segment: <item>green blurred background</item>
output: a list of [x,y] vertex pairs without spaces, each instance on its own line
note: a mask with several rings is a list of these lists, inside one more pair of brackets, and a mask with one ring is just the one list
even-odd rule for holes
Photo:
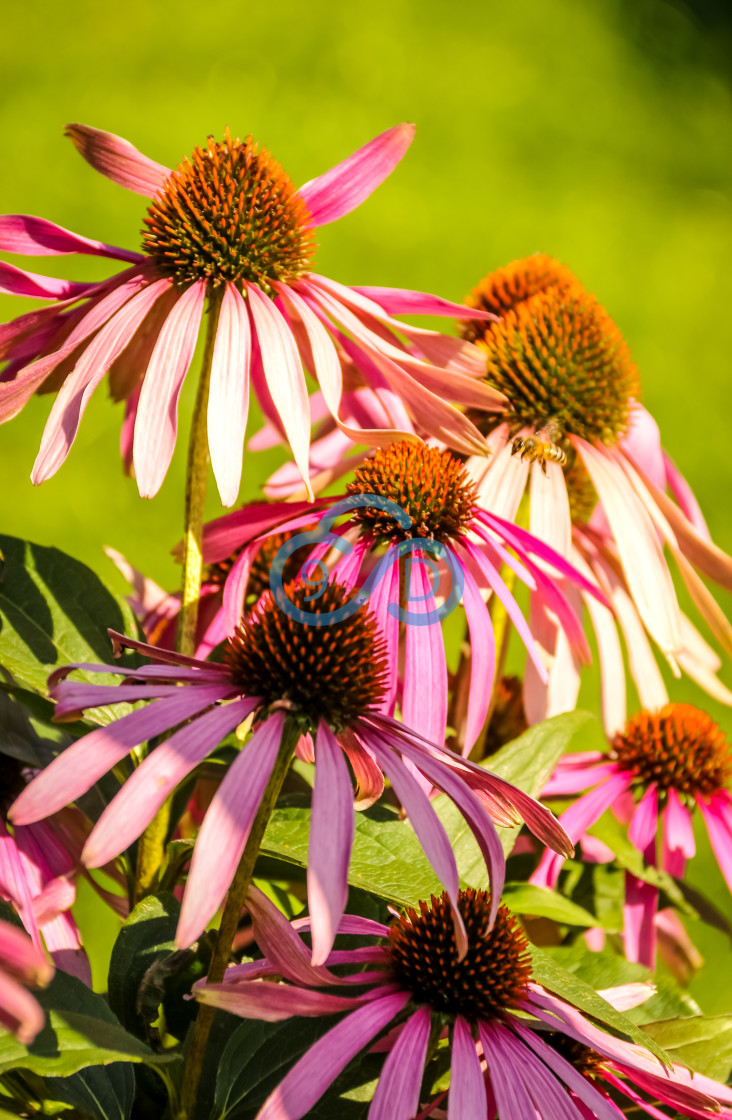
[[[474,0],[453,7],[436,0],[374,0],[368,5],[282,1],[276,4],[140,0],[110,6],[74,0],[62,5],[4,0],[0,47],[0,211],[39,214],[93,238],[137,248],[145,202],[92,172],[63,137],[62,125],[76,120],[121,134],[158,162],[172,166],[210,133],[251,133],[274,153],[297,184],[317,175],[380,131],[406,118],[419,126],[413,148],[388,182],[358,211],[319,232],[318,270],[346,283],[410,286],[460,300],[486,272],[538,249],[561,258],[600,297],[628,338],[643,377],[643,400],[661,424],[665,445],[695,488],[717,541],[732,552],[729,356],[732,346],[732,124],[729,3],[712,0],[511,0]],[[184,453],[182,440],[163,489],[154,501],[142,501],[119,465],[118,442],[122,412],[99,391],[88,410],[69,460],[56,477],[35,490],[28,479],[51,398],[37,398],[0,433],[0,525],[5,532],[58,546],[89,563],[121,591],[123,586],[100,550],[110,543],[168,587],[178,580],[169,550],[181,533]],[[692,929],[709,964],[691,989],[708,1011],[730,1010],[729,942],[721,933]],[[703,841],[690,875],[732,919],[731,899]],[[82,279],[107,275],[105,262],[48,257],[28,267]],[[247,458],[242,498],[253,497],[280,454]],[[86,924],[100,985],[102,947],[115,930],[95,927],[97,911],[89,909]],[[29,302],[2,298],[0,314],[4,320],[31,308]],[[180,430],[187,435],[193,384],[183,395]],[[681,684],[674,695],[705,703],[692,686]],[[591,680],[582,696],[591,705],[596,694]],[[708,706],[731,729],[729,712]],[[221,511],[212,490],[208,511]]]

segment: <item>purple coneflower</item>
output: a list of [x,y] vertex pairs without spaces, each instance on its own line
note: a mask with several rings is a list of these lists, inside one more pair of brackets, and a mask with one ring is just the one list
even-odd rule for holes
[[[449,1038],[451,1075],[446,1107],[449,1120],[590,1120],[615,1120],[624,1114],[611,1098],[612,1094],[657,1118],[662,1115],[651,1102],[666,1102],[685,1116],[700,1117],[719,1111],[719,1101],[732,1104],[732,1089],[674,1064],[668,1069],[641,1046],[616,1038],[587,1019],[579,1010],[533,981],[528,942],[515,919],[503,904],[491,925],[492,903],[485,891],[461,891],[457,902],[469,940],[466,955],[458,953],[450,905],[445,896],[407,911],[390,926],[348,915],[343,918],[338,933],[368,937],[369,944],[357,949],[333,951],[316,970],[297,931],[310,928],[307,920],[290,924],[259,891],[248,896],[255,936],[265,958],[229,968],[222,984],[198,983],[194,990],[198,1000],[248,1018],[273,1020],[347,1012],[292,1068],[258,1113],[257,1120],[297,1120],[307,1114],[352,1058],[375,1043],[388,1052],[369,1111],[369,1120],[408,1120],[433,1113],[446,1096],[425,1105],[421,1098],[425,1068],[440,1037]],[[621,1007],[635,1004],[636,991],[622,991]],[[361,988],[361,992],[350,997],[344,990]]]
[[[574,843],[610,808],[629,826],[629,838],[651,864],[680,879],[684,873],[686,861],[696,853],[691,814],[696,807],[701,811],[718,864],[732,890],[732,796],[728,787],[732,778],[732,756],[725,735],[705,712],[684,703],[671,703],[655,712],[641,711],[629,720],[625,730],[612,738],[609,753],[586,752],[564,756],[542,796],[582,794],[560,819]],[[628,874],[624,923],[626,956],[654,968],[656,940],[654,920],[658,898],[657,888]],[[543,857],[531,881],[549,887],[556,885],[563,860]],[[660,824],[660,855],[656,846]]]
[[[178,398],[196,347],[206,296],[215,319],[207,425],[211,458],[223,504],[232,505],[238,493],[251,385],[266,415],[289,444],[308,487],[309,408],[303,362],[318,381],[335,422],[360,443],[378,443],[403,433],[402,417],[412,415],[422,427],[469,454],[486,446],[476,428],[454,405],[501,408],[501,396],[481,381],[483,358],[473,345],[393,320],[385,305],[410,313],[466,315],[469,310],[423,293],[385,289],[352,289],[312,272],[315,228],[338,219],[362,203],[396,166],[413,139],[414,127],[405,123],[380,135],[337,166],[297,190],[282,168],[250,138],[210,140],[172,171],[147,158],[121,137],[74,123],[66,131],[88,163],[115,182],[149,199],[141,254],[87,239],[39,218],[20,215],[0,217],[0,250],[25,255],[91,254],[127,263],[127,269],[103,283],[86,284],[55,280],[0,263],[0,291],[55,301],[53,306],[27,314],[0,328],[0,357],[9,362],[0,376],[0,422],[14,417],[34,392],[57,392],[31,478],[38,484],[53,475],[66,458],[91,395],[108,370],[112,395],[128,402],[122,437],[123,457],[133,461],[141,495],[151,498],[162,484],[176,444]],[[345,426],[340,415],[342,384],[341,352],[346,345],[364,357],[360,373],[377,390],[389,417],[387,434]]]
[[0,1022],[15,1034],[23,1044],[30,1045],[44,1025],[45,1015],[38,1002],[22,985],[45,986],[53,978],[54,970],[45,957],[41,949],[37,948],[25,933],[4,921],[0,921]]
[[[637,683],[649,691],[663,687],[643,630],[647,631],[677,675],[683,668],[717,698],[732,702],[732,696],[714,676],[718,662],[680,610],[663,547],[667,547],[676,562],[696,607],[725,649],[732,650],[732,630],[698,572],[732,590],[732,560],[713,544],[692,491],[661,446],[657,424],[639,403],[640,379],[625,341],[610,317],[567,268],[547,256],[534,255],[488,275],[468,300],[475,308],[502,316],[499,322],[479,320],[464,325],[464,336],[480,345],[487,356],[487,381],[506,395],[510,405],[494,415],[473,415],[494,454],[471,457],[467,464],[482,503],[510,521],[515,517],[528,485],[529,529],[583,569],[588,567],[613,590],[612,603],[616,616],[587,602],[601,657],[607,729],[614,732],[625,723],[624,673],[616,627],[618,621],[629,646],[631,670]],[[532,605],[531,628],[551,658],[552,672],[548,691],[536,678],[530,664],[524,680],[530,722],[574,707],[579,686],[578,665],[551,616],[536,600]]]
[[[20,795],[9,814],[14,824],[30,824],[76,799],[141,742],[173,731],[137,768],[98,820],[81,856],[88,867],[101,866],[126,849],[142,832],[178,784],[237,726],[252,720],[253,733],[224,778],[206,814],[195,844],[177,935],[180,947],[190,945],[217,911],[233,879],[268,780],[281,750],[287,723],[314,753],[315,769],[308,864],[308,894],[313,923],[315,960],[321,962],[331,947],[346,901],[348,868],[354,828],[352,770],[356,780],[356,805],[368,806],[380,795],[386,776],[409,817],[429,859],[454,904],[458,895],[458,873],[451,845],[420,782],[443,791],[454,801],[480,844],[498,898],[504,874],[504,856],[493,822],[507,825],[523,819],[537,835],[566,853],[572,850],[550,812],[521,791],[380,713],[386,681],[386,649],[374,617],[363,609],[339,624],[305,625],[282,612],[268,591],[227,643],[222,664],[202,662],[111,634],[118,645],[141,650],[152,663],[132,673],[114,666],[69,666],[51,676],[57,717],[69,717],[89,706],[146,700],[154,702],[88,734],[59,755]],[[116,687],[63,680],[75,667],[122,674],[128,678]],[[315,613],[326,618],[348,601],[348,591],[332,583],[315,606]],[[299,610],[310,608],[308,588],[289,586],[288,597]]]

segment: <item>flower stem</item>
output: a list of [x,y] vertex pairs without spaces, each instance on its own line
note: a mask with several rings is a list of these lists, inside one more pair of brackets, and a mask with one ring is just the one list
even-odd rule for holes
[[[183,554],[183,580],[176,650],[187,657],[194,653],[202,570],[202,536],[209,458],[207,431],[207,413],[211,368],[221,299],[214,292],[209,298],[207,330],[203,358],[192,419],[188,450],[185,498]],[[171,801],[167,799],[140,838],[134,893],[135,904],[152,891],[163,859],[170,822]]]
[[[236,875],[230,887],[207,976],[208,983],[218,983],[222,981],[231,956],[232,947],[248,890],[251,884],[257,859],[266,827],[289,769],[300,732],[296,725],[287,720],[284,727],[279,752],[247,840]],[[193,1035],[186,1059],[184,1078],[181,1092],[182,1108],[177,1120],[194,1120],[198,1087],[216,1008],[204,1004],[199,1007],[193,1030]]]

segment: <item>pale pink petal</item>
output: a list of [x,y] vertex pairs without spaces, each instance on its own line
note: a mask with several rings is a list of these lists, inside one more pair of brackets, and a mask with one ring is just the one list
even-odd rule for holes
[[[287,436],[295,460],[305,483],[309,487],[308,456],[310,437],[310,415],[307,388],[300,359],[291,330],[282,314],[268,297],[255,285],[247,284],[246,291],[257,337],[267,386]],[[308,493],[312,501],[313,495],[309,488]]]
[[653,996],[657,990],[655,984],[640,982],[633,982],[605,989],[598,989],[597,993],[618,1011],[623,1012],[641,1005]]
[[224,506],[232,506],[237,499],[240,486],[244,443],[249,405],[249,378],[251,351],[251,333],[248,313],[244,300],[234,284],[227,284],[221,304],[212,361],[208,408],[208,441],[212,467]]
[[441,297],[418,291],[396,288],[356,286],[353,290],[381,306],[389,315],[402,314],[408,315],[421,314],[449,317],[455,319],[465,319],[491,321],[498,321],[499,317],[490,312],[470,307],[464,304],[454,303]]
[[696,844],[694,840],[694,831],[691,821],[691,815],[685,805],[681,804],[681,798],[672,786],[667,792],[666,808],[663,817],[664,838],[670,850],[679,849],[688,859],[692,859],[696,853]]
[[360,1008],[335,1025],[301,1057],[267,1100],[255,1120],[301,1120],[334,1081],[350,1060],[371,1042],[402,1011],[409,999],[409,993],[400,991],[376,1000]]
[[295,1016],[313,1017],[353,1010],[359,1007],[358,1001],[349,997],[336,996],[329,993],[299,988],[292,985],[254,981],[235,984],[228,983],[204,984],[195,988],[195,997],[200,1002],[246,1018],[272,1022],[283,1021]]
[[[680,551],[672,549],[684,582],[695,606],[722,648],[728,655],[732,655],[732,625],[692,565]],[[684,630],[682,617],[682,631]]]
[[[610,738],[624,728],[627,717],[625,663],[615,620],[611,611],[592,596],[583,592],[583,600],[594,629],[600,663],[603,724],[606,735]],[[591,570],[586,564],[584,558],[577,549],[573,549],[571,558],[576,567],[589,578],[593,577]]]
[[161,189],[172,171],[145,156],[126,140],[114,134],[81,124],[75,123],[66,126],[65,132],[79,152],[93,168],[119,185],[152,199]]
[[28,1046],[45,1025],[45,1015],[36,999],[23,987],[0,968],[0,1022],[16,1035],[21,1043]]
[[[421,552],[413,551],[406,565],[409,588],[406,600],[406,651],[403,681],[402,711],[404,723],[432,741],[444,742],[447,714],[447,669],[441,623],[439,619],[426,625],[420,621],[425,612],[436,613],[436,606],[426,565],[429,561],[424,559]],[[418,604],[414,610],[409,604]]]
[[665,654],[672,658],[681,646],[679,610],[673,585],[653,521],[620,467],[610,454],[602,452],[577,437],[576,443],[612,528],[628,586],[644,623]]
[[0,215],[0,251],[33,256],[77,254],[96,255],[136,263],[145,259],[141,254],[114,247],[103,243],[85,238],[44,219],[27,215]]
[[38,952],[42,951],[40,933],[35,916],[32,893],[32,888],[25,864],[17,845],[0,817],[0,897],[13,903]]
[[711,845],[720,868],[730,890],[732,890],[732,811],[728,803],[722,801],[718,798],[712,798],[708,801],[698,796],[697,803],[705,822]]
[[325,173],[303,185],[299,191],[307,206],[313,226],[320,226],[338,219],[357,207],[388,177],[400,161],[413,140],[415,129],[413,124],[404,123],[385,131]]
[[29,824],[52,814],[83,794],[110,769],[125,757],[133,747],[166,731],[218,701],[223,689],[219,688],[174,689],[176,693],[95,730],[75,742],[58,756],[25,787],[10,809],[8,817],[15,824]]
[[316,741],[315,776],[312,799],[312,809],[308,855],[307,890],[312,923],[313,965],[322,965],[331,950],[348,895],[347,877],[354,831],[353,795],[349,771],[339,744],[328,725],[322,719],[318,726]]
[[369,1111],[369,1120],[412,1120],[419,1106],[420,1095],[431,1025],[431,1015],[429,1007],[423,1006],[411,1015],[405,1024],[381,1071]]
[[68,300],[74,297],[81,298],[97,286],[89,283],[80,283],[48,277],[22,270],[6,262],[0,262],[0,293],[39,299]]
[[[658,904],[658,888],[626,872],[625,904],[623,910],[623,943],[625,955],[629,961],[641,963],[652,971],[655,971],[656,941],[654,920]],[[655,843],[645,850],[646,860],[655,855]]]
[[666,481],[670,490],[676,499],[683,512],[694,527],[699,535],[706,539],[711,541],[711,536],[702,512],[690,486],[666,452],[662,452],[666,473]]
[[538,463],[532,464],[530,480],[530,516],[529,529],[532,534],[548,544],[563,556],[570,557],[572,533],[569,499],[562,467],[555,463],[546,464],[546,474],[543,473]]
[[100,816],[87,841],[82,854],[83,861],[88,868],[100,868],[121,853],[138,837],[176,787],[220,742],[224,737],[253,711],[257,704],[256,699],[242,699],[203,714],[157,746],[135,770]]
[[50,478],[64,462],[76,437],[81,420],[93,392],[117,356],[123,351],[157,299],[171,287],[173,281],[162,279],[142,288],[106,323],[83,352],[74,369],[65,381],[58,393],[45,428],[39,452],[31,476],[32,481],[37,484]]
[[620,442],[622,453],[626,456],[659,488],[665,489],[666,479],[666,471],[658,424],[647,410],[635,401],[630,411],[628,430]]
[[658,820],[658,788],[653,782],[646,790],[636,808],[629,830],[629,839],[641,851],[645,850],[650,844],[655,842]]
[[183,381],[189,369],[195,349],[202,316],[206,287],[205,282],[197,281],[184,291],[174,306],[159,335],[143,380],[135,425],[133,461],[140,495],[149,498],[154,496],[161,486],[171,460],[176,440],[178,421],[178,401]]
[[455,1019],[452,1038],[451,1063],[451,1074],[448,1101],[448,1113],[451,1120],[483,1120],[488,1115],[486,1111],[486,1094],[483,1074],[475,1043],[468,1024],[459,1014]]
[[508,429],[503,424],[493,434],[489,441],[492,452],[490,459],[486,459],[483,454],[468,459],[466,465],[468,472],[478,485],[478,501],[481,507],[509,521],[515,518],[525,489],[529,474],[529,464],[512,455],[511,450],[511,443],[507,441]]
[[208,808],[195,845],[176,935],[178,948],[187,948],[201,933],[219,908],[233,879],[280,748],[284,718],[283,712],[277,712],[258,728],[232,764]]

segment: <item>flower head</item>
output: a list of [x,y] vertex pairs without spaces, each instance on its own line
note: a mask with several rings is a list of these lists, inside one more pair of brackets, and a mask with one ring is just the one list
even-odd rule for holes
[[[357,783],[355,802],[363,808],[379,798],[387,776],[452,903],[461,946],[465,937],[457,908],[458,872],[451,846],[423,786],[438,788],[453,799],[479,843],[497,894],[503,881],[504,856],[493,822],[508,826],[524,818],[535,833],[566,852],[570,850],[552,815],[522,791],[420,736],[382,712],[386,663],[384,642],[371,615],[364,608],[328,625],[303,623],[282,610],[268,591],[227,642],[222,663],[207,663],[112,635],[117,644],[141,650],[151,662],[131,673],[114,665],[101,668],[127,677],[119,686],[92,685],[64,679],[78,665],[56,672],[51,679],[57,718],[68,718],[87,707],[126,701],[152,700],[150,704],[88,734],[61,753],[21,794],[9,813],[14,825],[28,825],[76,799],[138,744],[171,732],[136,769],[101,815],[81,854],[88,867],[102,866],[126,849],[142,832],[172,791],[237,727],[251,725],[252,733],[225,775],[207,811],[196,842],[176,939],[185,948],[201,933],[222,902],[235,873],[269,779],[281,752],[294,750],[315,764],[308,870],[308,892],[313,919],[315,960],[324,960],[346,903],[347,875],[354,829],[351,767]],[[348,590],[333,583],[313,614],[347,605]],[[292,606],[307,604],[308,587],[290,588]]]
[[[706,713],[689,704],[671,703],[656,711],[640,711],[630,718],[624,730],[613,737],[608,753],[592,752],[564,756],[543,796],[572,794],[586,790],[560,818],[575,843],[610,808],[629,825],[629,837],[649,863],[677,877],[683,876],[686,861],[696,853],[692,822],[693,810],[698,808],[704,820],[719,866],[732,890],[732,751],[722,731]],[[654,921],[659,891],[654,887],[628,874],[626,891],[625,946],[628,958],[653,966],[656,944]],[[555,886],[562,861],[543,857],[531,881],[544,885]]]
[[[654,1100],[670,1104],[683,1115],[698,1117],[732,1102],[732,1090],[675,1064],[666,1069],[642,1047],[617,1038],[594,1024],[568,1002],[550,993],[534,980],[527,938],[504,905],[499,907],[495,922],[490,923],[491,903],[485,891],[461,891],[458,902],[468,940],[467,953],[459,954],[449,904],[443,895],[406,912],[390,926],[346,915],[338,932],[364,935],[366,946],[333,952],[319,969],[313,969],[297,932],[309,929],[308,919],[290,924],[260,892],[251,891],[247,901],[256,939],[266,958],[230,968],[221,984],[197,983],[194,990],[199,1001],[248,1017],[271,1020],[347,1012],[292,1068],[259,1111],[258,1120],[297,1120],[311,1109],[353,1057],[369,1046],[388,1052],[369,1111],[369,1120],[411,1120],[418,1113],[426,1117],[442,1104],[445,1094],[425,1106],[421,1098],[425,1069],[439,1039],[450,1048],[450,1086],[447,1096],[447,1117],[495,1119],[577,1117],[606,1120],[619,1114],[608,1092],[614,1091],[657,1118]],[[650,994],[642,984],[602,994],[629,1007]]]
[[[619,624],[631,650],[631,671],[643,700],[661,705],[668,699],[645,633],[655,642],[677,676],[683,668],[716,698],[731,703],[732,695],[715,677],[719,661],[680,609],[663,548],[668,546],[699,610],[724,648],[732,649],[731,628],[700,577],[699,572],[732,589],[732,561],[713,545],[691,490],[662,449],[656,424],[639,403],[640,379],[624,339],[604,309],[565,266],[548,257],[539,255],[515,262],[487,277],[467,301],[474,308],[501,314],[501,322],[473,320],[464,325],[463,334],[487,353],[487,381],[506,396],[508,404],[500,413],[473,415],[495,454],[471,457],[467,465],[482,504],[513,520],[528,486],[531,531],[562,553],[605,590],[612,610],[584,599],[597,637],[603,676],[603,706],[607,731],[612,733],[625,723],[625,675],[616,628]],[[579,686],[579,662],[539,603],[532,602],[531,621],[551,664],[548,686],[539,680],[529,664],[525,678],[525,700],[530,722],[574,707]]]
[[[406,124],[388,130],[325,174],[297,189],[279,164],[250,138],[210,138],[172,171],[152,161],[120,137],[75,123],[66,132],[89,164],[115,182],[149,199],[140,254],[86,239],[42,219],[19,215],[0,217],[0,250],[27,255],[90,254],[126,262],[126,270],[99,284],[59,282],[0,263],[0,291],[55,301],[0,328],[0,358],[7,361],[0,386],[0,422],[14,417],[34,392],[57,392],[31,478],[38,484],[55,473],[68,455],[91,394],[108,371],[112,396],[128,402],[121,443],[125,464],[133,463],[141,495],[151,498],[162,484],[176,443],[180,389],[190,367],[208,298],[210,375],[208,431],[212,465],[224,504],[233,505],[239,488],[251,386],[269,422],[289,444],[308,490],[310,411],[303,365],[318,381],[332,422],[349,438],[374,445],[414,431],[414,423],[470,454],[486,446],[475,426],[453,403],[500,409],[502,397],[480,379],[484,363],[472,343],[411,327],[391,317],[391,307],[416,313],[466,315],[467,309],[422,293],[345,287],[312,271],[316,229],[358,207],[397,165],[413,139],[414,126]],[[375,386],[388,409],[378,431],[342,418],[343,368],[356,358],[360,384]],[[437,387],[448,385],[448,400]]]

